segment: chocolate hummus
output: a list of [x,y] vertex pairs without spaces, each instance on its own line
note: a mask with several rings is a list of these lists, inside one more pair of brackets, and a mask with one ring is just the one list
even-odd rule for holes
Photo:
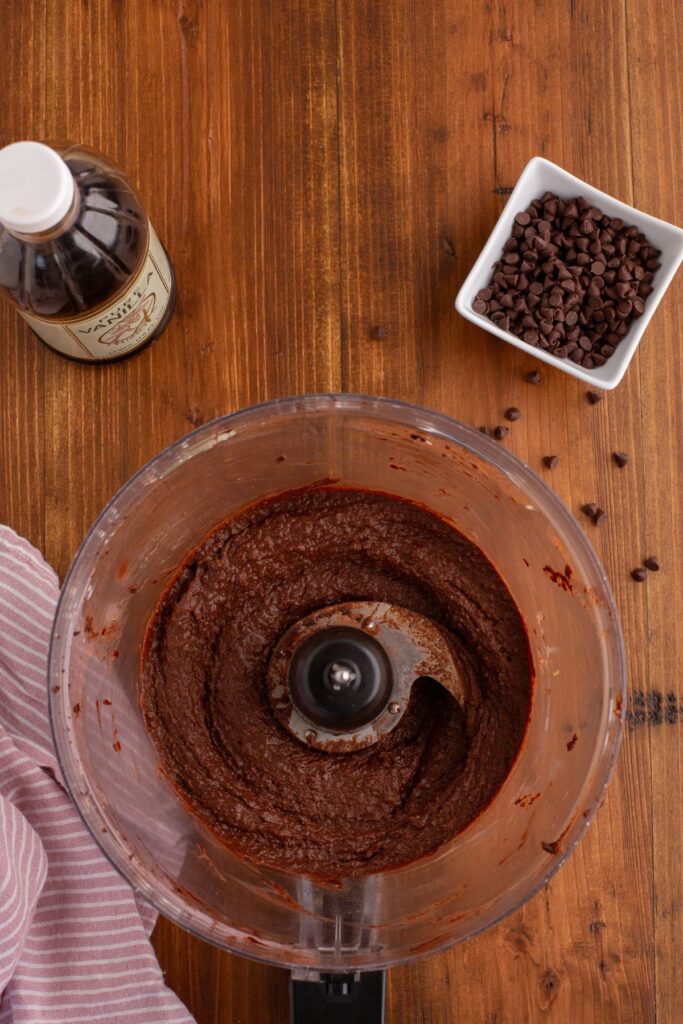
[[[285,869],[330,877],[361,875],[412,862],[448,842],[486,806],[505,780],[525,733],[531,694],[531,668],[525,628],[509,591],[481,551],[449,524],[421,506],[384,494],[329,486],[289,492],[250,507],[216,529],[186,561],[163,596],[149,624],[143,659],[142,703],[146,724],[159,753],[163,770],[188,808],[236,851],[248,859]],[[475,698],[463,708],[436,682],[427,679],[413,686],[409,706],[396,728],[373,746],[350,753],[329,753],[306,747],[277,721],[270,706],[266,678],[269,659],[279,638],[296,622],[316,609],[352,600],[380,600],[413,609],[446,628],[476,666]]]

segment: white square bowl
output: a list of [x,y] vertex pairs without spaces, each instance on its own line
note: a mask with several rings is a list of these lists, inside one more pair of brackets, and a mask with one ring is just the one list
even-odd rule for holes
[[[635,352],[647,326],[683,258],[683,230],[657,218],[643,213],[582,181],[546,159],[536,156],[528,162],[485,245],[457,295],[455,306],[461,315],[491,333],[538,359],[598,388],[611,390],[620,382]],[[652,282],[653,290],[646,299],[644,314],[633,322],[615,352],[602,367],[589,370],[527,343],[509,332],[500,328],[485,316],[474,312],[472,306],[477,292],[489,284],[494,263],[501,257],[504,244],[510,236],[515,216],[546,191],[551,191],[564,200],[581,195],[608,216],[622,218],[627,226],[634,225],[643,232],[651,244],[661,250],[660,265]]]

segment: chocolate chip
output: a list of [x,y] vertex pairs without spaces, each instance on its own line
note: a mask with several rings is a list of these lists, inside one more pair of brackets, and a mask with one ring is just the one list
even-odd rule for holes
[[455,259],[457,256],[456,249],[454,244],[448,237],[444,235],[440,240],[442,250],[448,255]]
[[650,556],[644,560],[644,566],[649,570],[655,572],[659,571],[660,567],[659,559],[655,556]]
[[596,526],[600,526],[606,521],[607,517],[607,513],[599,507],[593,517],[593,521]]
[[647,576],[647,569],[638,567],[631,571],[631,576],[634,580],[638,582],[644,582]]
[[475,295],[476,312],[495,321],[494,315],[501,310],[511,311],[508,329],[528,344],[545,349],[590,370],[604,365],[635,319],[643,314],[660,255],[639,230],[603,213],[580,196],[566,201],[556,197],[536,199],[516,214],[511,233],[493,269],[490,284]]
[[493,431],[493,435],[496,440],[502,440],[506,437],[509,432],[509,428],[502,426],[496,426]]
[[543,462],[547,468],[552,469],[556,468],[560,461],[559,456],[555,455],[548,455],[543,457]]
[[586,394],[588,400],[590,404],[596,404],[601,401],[604,397],[604,395],[600,393],[593,390],[588,390]]
[[629,455],[624,452],[614,452],[612,457],[614,461],[619,468],[624,468],[628,464],[629,460]]
[[581,506],[581,511],[587,516],[592,519],[594,518],[598,511],[598,506],[593,503],[587,503]]
[[475,313],[482,314],[488,312],[489,307],[487,302],[482,299],[476,299],[473,304],[473,309]]
[[526,382],[533,384],[541,384],[541,375],[536,369],[527,373],[524,378]]
[[489,437],[493,437],[493,433],[492,429],[486,426],[481,426],[477,429],[485,435]]
[[521,411],[516,407],[509,407],[505,412],[505,418],[513,422],[519,420],[521,416]]
[[387,338],[388,332],[386,328],[380,325],[375,325],[372,329],[371,334],[373,339],[380,340]]

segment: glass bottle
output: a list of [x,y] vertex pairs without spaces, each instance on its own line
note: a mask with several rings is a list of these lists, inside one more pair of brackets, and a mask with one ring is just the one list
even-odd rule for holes
[[70,145],[55,148],[33,141],[21,141],[0,149],[0,291],[9,299],[42,342],[61,354],[80,361],[110,361],[130,355],[157,338],[171,317],[175,298],[174,269],[146,214],[137,193],[123,173],[98,152],[86,146]]

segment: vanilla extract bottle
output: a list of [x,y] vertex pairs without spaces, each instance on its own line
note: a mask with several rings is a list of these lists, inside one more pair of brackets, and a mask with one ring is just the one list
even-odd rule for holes
[[175,297],[175,279],[172,264],[157,236],[135,190],[125,175],[94,149],[80,145],[50,146],[34,141],[20,141],[0,149],[0,289],[43,342],[61,355],[85,362],[109,362],[133,354],[159,337],[172,315]]

